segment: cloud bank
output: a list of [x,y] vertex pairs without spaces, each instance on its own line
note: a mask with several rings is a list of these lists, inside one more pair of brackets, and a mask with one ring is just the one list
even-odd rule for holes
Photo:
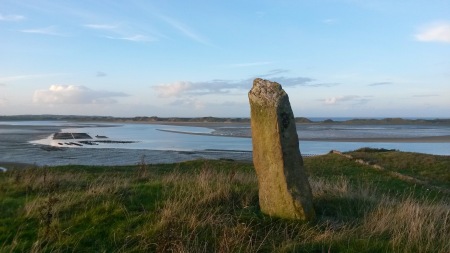
[[[153,86],[153,88],[157,93],[159,97],[166,98],[173,97],[194,96],[214,94],[225,94],[230,93],[233,91],[247,91],[251,88],[254,78],[255,77],[241,80],[223,80],[219,79],[201,82],[181,81]],[[307,77],[270,77],[270,80],[280,83],[284,87],[304,86],[311,87],[319,87],[323,86],[327,87],[336,85],[338,84],[328,84],[312,83],[314,79]],[[287,71],[278,69],[270,72],[264,75],[260,75],[260,77],[266,77],[285,72]]]
[[417,34],[415,36],[416,40],[426,42],[437,42],[450,43],[450,22],[438,22],[440,23],[435,23],[427,25],[421,28]]
[[124,97],[128,96],[127,94],[120,92],[102,91],[92,90],[84,86],[66,85],[53,85],[47,90],[36,90],[33,96],[33,102],[39,104],[109,104],[118,102],[113,98],[120,97]]

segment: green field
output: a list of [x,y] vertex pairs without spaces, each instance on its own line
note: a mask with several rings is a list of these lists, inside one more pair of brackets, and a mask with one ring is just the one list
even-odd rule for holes
[[[336,154],[331,154],[304,159],[313,193],[317,219],[308,223],[269,217],[259,212],[257,182],[252,164],[234,161],[195,161],[164,165],[148,165],[137,161],[137,165],[117,167],[85,166],[63,166],[59,167],[15,169],[0,174],[0,252],[450,252],[450,157],[426,155],[388,151],[361,150],[348,153],[353,159]],[[357,162],[358,158],[366,163]]]

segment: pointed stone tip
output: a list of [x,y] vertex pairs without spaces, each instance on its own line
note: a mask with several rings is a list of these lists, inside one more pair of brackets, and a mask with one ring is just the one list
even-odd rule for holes
[[255,78],[253,82],[253,87],[257,86],[261,89],[262,88],[269,88],[273,90],[282,90],[282,86],[279,83],[264,79],[260,78]]
[[281,97],[287,96],[286,92],[282,88],[282,87],[279,83],[259,78],[255,78],[253,82],[253,86],[249,93],[249,98],[259,104],[274,104],[272,105],[278,104]]

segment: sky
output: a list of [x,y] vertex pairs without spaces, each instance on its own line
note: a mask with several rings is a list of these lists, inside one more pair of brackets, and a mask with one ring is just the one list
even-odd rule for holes
[[211,0],[126,0],[0,0],[0,115],[43,114],[89,115],[127,117],[142,116],[179,117],[250,117],[248,94],[256,77],[279,82],[288,94],[295,117],[395,117],[450,118],[450,0]]

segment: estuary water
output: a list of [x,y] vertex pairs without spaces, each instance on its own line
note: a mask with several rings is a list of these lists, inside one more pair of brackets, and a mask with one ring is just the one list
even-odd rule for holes
[[[185,151],[221,151],[252,151],[249,125],[243,124],[228,125],[230,124],[215,125],[211,127],[202,127],[171,125],[147,124],[100,124],[94,123],[90,124],[55,122],[39,122],[41,126],[48,124],[62,128],[61,132],[78,133],[88,133],[92,138],[84,141],[94,141],[88,145],[74,145],[69,143],[84,140],[53,140],[51,134],[47,138],[31,141],[31,143],[59,147],[102,149],[108,148]],[[402,151],[442,155],[450,155],[450,141],[440,141],[439,138],[448,140],[450,133],[450,126],[420,125],[354,125],[332,124],[301,124],[296,127],[300,138],[300,149],[302,154],[324,154],[332,150],[349,151],[364,147],[394,149]],[[435,138],[431,141],[427,137]]]

